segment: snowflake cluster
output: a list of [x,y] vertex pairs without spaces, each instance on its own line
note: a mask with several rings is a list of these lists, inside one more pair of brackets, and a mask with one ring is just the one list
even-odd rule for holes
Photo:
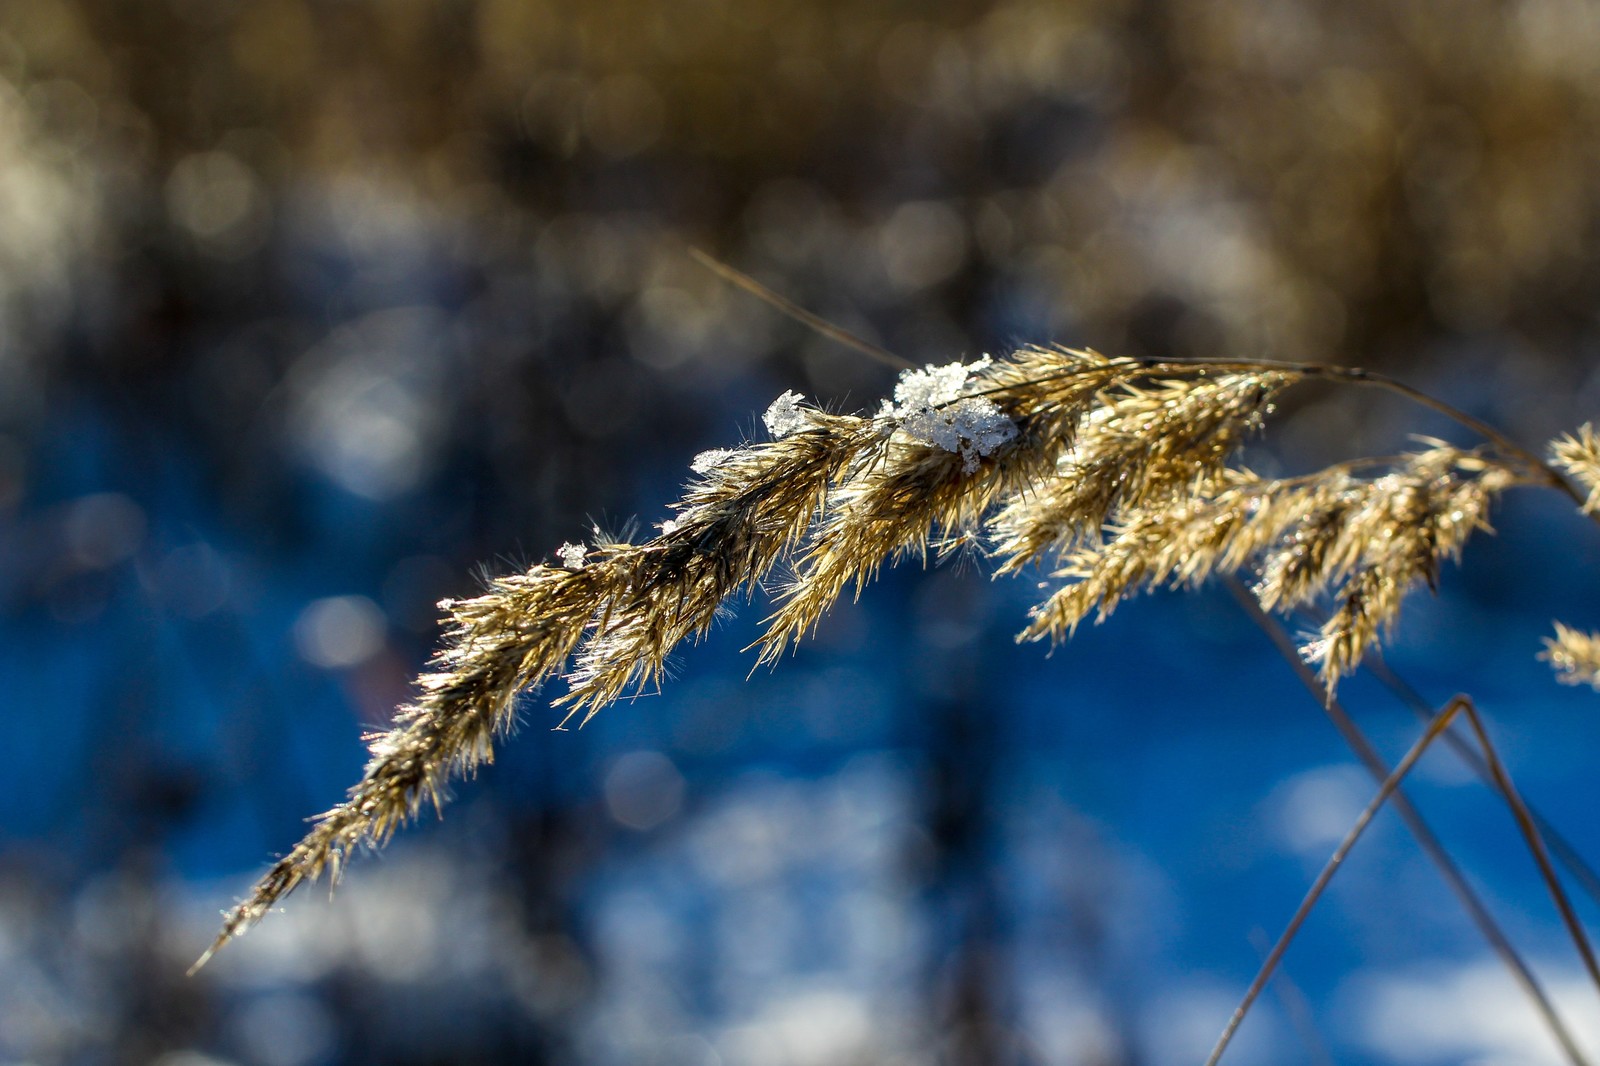
[[1017,435],[1017,426],[988,398],[961,396],[970,376],[991,364],[990,358],[986,356],[973,364],[957,363],[902,372],[892,402],[885,401],[879,416],[896,419],[904,431],[915,439],[963,456],[965,470],[970,473],[977,468],[979,458],[990,454]]
[[729,449],[717,448],[700,452],[692,459],[690,466],[692,471],[699,474],[706,474],[729,461],[740,453],[740,449]]
[[556,553],[562,564],[567,569],[576,570],[582,568],[587,551],[584,546],[568,542],[562,544]]
[[791,390],[786,391],[771,404],[763,416],[764,424],[774,439],[781,439],[806,428],[810,423],[805,411],[799,406],[804,398],[802,394]]
[[[970,364],[954,363],[901,372],[892,401],[885,400],[878,417],[895,421],[913,439],[962,455],[966,472],[976,471],[980,460],[1017,436],[1017,427],[989,398],[962,395],[972,374],[992,365],[988,356]],[[762,418],[765,426],[776,440],[808,428],[812,422],[802,404],[804,397],[793,390],[784,392],[769,407]],[[697,456],[693,467],[697,473],[706,473],[736,453],[717,449]]]

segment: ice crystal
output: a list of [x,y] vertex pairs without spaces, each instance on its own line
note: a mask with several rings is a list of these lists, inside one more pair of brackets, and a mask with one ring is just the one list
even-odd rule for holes
[[1324,638],[1317,638],[1309,641],[1301,645],[1298,650],[1302,660],[1310,665],[1319,665],[1327,659],[1331,648],[1330,641]]
[[957,363],[902,372],[895,389],[895,402],[885,402],[880,415],[898,420],[903,430],[915,439],[962,455],[966,472],[977,469],[979,458],[988,455],[1017,435],[1016,425],[988,398],[962,396],[970,375],[990,365],[988,356],[972,364]]
[[564,567],[574,570],[582,568],[587,551],[582,545],[568,542],[562,544],[556,553]]
[[[718,448],[700,452],[692,460],[690,466],[693,473],[706,474],[717,467],[722,465],[739,453],[739,449],[724,449]],[[771,413],[769,409],[769,418]]]
[[802,394],[791,390],[786,391],[771,404],[763,416],[764,423],[774,439],[782,439],[806,428],[809,424],[809,420],[803,409],[799,405],[804,398]]

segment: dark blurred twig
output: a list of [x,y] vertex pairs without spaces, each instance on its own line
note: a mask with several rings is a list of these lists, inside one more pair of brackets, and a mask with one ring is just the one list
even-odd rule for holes
[[[1440,872],[1478,930],[1532,1000],[1534,1007],[1574,1066],[1585,1066],[1587,1060],[1533,973],[1404,792],[1396,790],[1393,805],[1422,849]],[[1253,621],[1261,628],[1369,772],[1380,781],[1388,778],[1389,769],[1366,736],[1301,657],[1293,640],[1278,621],[1266,613],[1237,578],[1225,575],[1222,582]]]
[[[1540,834],[1557,858],[1594,902],[1600,903],[1600,876],[1562,833],[1536,808],[1529,804],[1529,813]],[[1366,665],[1371,675],[1424,721],[1432,712],[1425,698],[1389,665],[1380,650],[1370,652]],[[1452,729],[1443,738],[1450,749],[1486,783],[1493,783],[1491,770],[1480,754]]]
[[[1280,964],[1272,984],[1282,1006],[1301,1039],[1314,1066],[1335,1066],[1335,1061],[1322,1035],[1318,1030],[1309,1003],[1298,985],[1290,977],[1286,968]],[[1265,963],[1272,946],[1261,928],[1252,929],[1249,939]]]
[[1596,989],[1600,992],[1600,963],[1596,959],[1593,949],[1550,862],[1548,852],[1528,809],[1515,787],[1487,733],[1482,718],[1472,700],[1465,696],[1457,696],[1454,701],[1462,704],[1468,721],[1479,744],[1496,788],[1504,798],[1515,819],[1572,940]]
[[916,364],[879,346],[870,343],[833,324],[796,304],[747,275],[696,248],[689,248],[689,255],[697,262],[723,279],[767,303],[786,315],[800,322],[827,338],[862,353],[885,365],[898,369],[913,369]]
[[1356,820],[1307,892],[1285,930],[1269,952],[1247,992],[1231,1017],[1204,1066],[1216,1066],[1252,1005],[1266,985],[1292,940],[1324,892],[1331,879],[1380,808],[1395,792],[1402,780],[1429,746],[1449,724],[1467,702],[1464,697],[1457,697],[1441,710],[1397,766],[1383,781],[1377,793]]

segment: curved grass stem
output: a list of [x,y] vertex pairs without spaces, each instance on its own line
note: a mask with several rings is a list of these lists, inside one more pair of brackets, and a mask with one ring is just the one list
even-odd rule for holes
[[[1550,819],[1532,804],[1528,804],[1528,813],[1539,834],[1555,857],[1594,903],[1600,904],[1600,874]],[[1394,670],[1379,648],[1370,653],[1365,665],[1370,674],[1424,722],[1432,716],[1433,708],[1421,694]],[[1486,784],[1494,785],[1489,765],[1472,745],[1453,730],[1444,737],[1446,745]]]
[[1526,842],[1572,941],[1596,990],[1600,992],[1600,965],[1586,934],[1551,864],[1548,851],[1527,806],[1516,789],[1488,734],[1481,717],[1471,699],[1465,696],[1457,696],[1456,701],[1462,704],[1468,721],[1476,737],[1496,787],[1505,800]]
[[[1432,861],[1480,934],[1524,991],[1545,1026],[1573,1066],[1587,1066],[1588,1061],[1537,978],[1429,826],[1402,790],[1393,795],[1393,805],[1424,853]],[[1278,621],[1262,609],[1252,594],[1236,578],[1226,577],[1223,582],[1245,612],[1265,634],[1375,780],[1386,780],[1389,770],[1381,756],[1340,703],[1326,691],[1319,678],[1304,662],[1293,640]]]
[[1467,702],[1463,697],[1457,697],[1438,714],[1393,771],[1385,777],[1377,793],[1354,823],[1309,889],[1285,930],[1267,956],[1240,1004],[1235,1010],[1204,1066],[1216,1066],[1251,1007],[1269,980],[1297,932],[1325,891],[1332,878],[1383,804],[1395,793],[1400,783],[1433,741],[1437,739]]

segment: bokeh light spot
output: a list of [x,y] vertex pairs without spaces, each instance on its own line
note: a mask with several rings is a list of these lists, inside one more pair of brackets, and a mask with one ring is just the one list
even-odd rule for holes
[[300,655],[311,664],[330,669],[344,668],[358,665],[375,655],[384,646],[386,619],[380,608],[367,597],[351,595],[324,598],[314,601],[303,610],[294,624],[294,640]]
[[685,791],[685,780],[670,759],[656,751],[640,751],[624,755],[615,760],[605,777],[604,796],[608,812],[617,823],[631,829],[644,831],[656,828],[676,816],[682,807]]

